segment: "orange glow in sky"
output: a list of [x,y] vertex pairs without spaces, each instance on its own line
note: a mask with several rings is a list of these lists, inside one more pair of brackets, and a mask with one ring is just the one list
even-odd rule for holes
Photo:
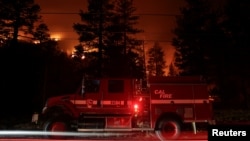
[[60,41],[63,37],[63,35],[59,33],[58,34],[52,33],[54,34],[51,34],[50,38],[55,40],[56,41]]
[[[184,0],[134,0],[134,5],[137,9],[134,14],[139,14],[140,18],[137,27],[144,30],[144,33],[139,34],[138,38],[146,40],[144,45],[146,52],[148,48],[153,47],[154,43],[158,42],[165,52],[166,61],[168,66],[170,64],[173,58],[174,49],[171,44],[171,41],[173,37],[172,31],[175,26],[175,15],[179,15],[180,11],[179,10],[184,4]],[[68,53],[72,53],[74,46],[78,45],[78,36],[75,32],[72,27],[74,23],[80,22],[79,10],[86,10],[87,4],[87,0],[75,0],[71,1],[65,0],[35,0],[37,4],[39,4],[42,10],[41,13],[44,23],[48,25],[51,34],[51,38],[55,38],[60,39],[59,45],[62,49]]]

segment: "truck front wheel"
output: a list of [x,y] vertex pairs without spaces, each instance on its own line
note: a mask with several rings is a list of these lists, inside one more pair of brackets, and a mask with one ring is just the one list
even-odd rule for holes
[[176,139],[180,134],[180,123],[178,121],[171,119],[163,119],[161,120],[160,120],[157,126],[157,128],[155,132],[158,138],[163,141],[164,139],[164,141],[168,139]]
[[56,132],[63,132],[70,131],[70,127],[68,122],[66,121],[68,120],[58,118],[54,118],[52,119],[51,119],[45,122],[44,126],[43,127],[44,131],[47,131],[49,133],[48,137],[53,138],[57,138],[55,139],[61,138],[65,138],[65,136],[61,135],[59,134],[61,133],[59,133],[55,135],[53,134]]

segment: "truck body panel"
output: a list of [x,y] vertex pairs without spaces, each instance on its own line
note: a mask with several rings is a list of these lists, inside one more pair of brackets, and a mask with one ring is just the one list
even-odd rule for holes
[[206,83],[202,81],[200,77],[162,77],[154,77],[149,80],[149,89],[150,89],[152,116],[153,114],[152,121],[155,123],[159,116],[164,113],[169,112],[175,113],[179,115],[184,122],[204,122],[212,119],[212,104],[209,99],[209,95]]

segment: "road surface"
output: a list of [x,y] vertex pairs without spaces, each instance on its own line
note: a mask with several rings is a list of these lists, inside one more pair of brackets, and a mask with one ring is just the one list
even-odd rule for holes
[[[136,133],[99,133],[101,134],[93,133],[89,133],[69,132],[67,133],[63,132],[56,132],[56,135],[63,135],[66,137],[61,139],[60,138],[52,139],[47,136],[49,135],[44,133],[46,132],[36,131],[0,131],[0,141],[63,141],[67,140],[68,141],[80,141],[78,140],[85,141],[101,141],[99,140],[106,141],[160,141],[154,133],[144,133],[140,132]],[[196,134],[190,131],[186,131],[186,132],[181,133],[180,137],[175,140],[196,141],[207,141],[207,132],[205,131],[201,131]]]

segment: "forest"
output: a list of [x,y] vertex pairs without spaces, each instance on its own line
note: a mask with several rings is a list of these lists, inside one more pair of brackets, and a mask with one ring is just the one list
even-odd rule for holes
[[[163,52],[156,43],[151,51],[148,65],[145,65],[144,51],[142,47],[143,40],[136,38],[136,35],[143,32],[143,29],[135,28],[137,21],[140,17],[133,14],[137,9],[133,5],[133,0],[88,0],[88,10],[79,12],[82,22],[76,23],[72,23],[72,27],[79,36],[79,44],[75,46],[75,50],[74,54],[68,54],[62,51],[56,40],[50,39],[49,28],[46,24],[41,21],[42,17],[39,13],[41,10],[40,6],[32,0],[0,0],[0,13],[0,95],[1,93],[0,109],[2,117],[26,115],[30,116],[34,112],[40,112],[47,98],[53,96],[76,92],[83,76],[92,77],[130,77],[144,79],[149,75],[164,75],[163,68],[169,67],[169,75],[200,75],[207,81],[211,95],[219,99],[219,104],[215,108],[250,109],[250,38],[250,15],[248,14],[250,7],[250,1],[242,0],[237,1],[233,0],[228,0],[219,5],[210,0],[186,0],[187,6],[180,9],[181,15],[176,15],[176,28],[172,30],[175,36],[172,41],[172,44],[175,48],[175,59],[171,66],[165,66],[165,62],[164,58],[156,57]],[[159,62],[158,65],[153,65]]]

